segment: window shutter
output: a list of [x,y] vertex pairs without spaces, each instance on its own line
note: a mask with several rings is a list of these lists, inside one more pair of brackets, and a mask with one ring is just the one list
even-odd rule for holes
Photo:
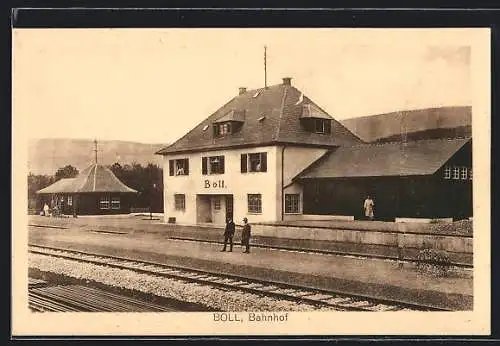
[[330,134],[331,132],[331,121],[329,120],[324,120],[325,126],[325,132],[326,134]]
[[208,174],[207,167],[207,157],[202,157],[202,173],[203,175],[207,175]]
[[267,153],[262,153],[260,154],[261,162],[261,172],[267,172]]
[[303,119],[302,122],[304,129],[309,132],[315,132],[314,126],[315,126],[313,119]]
[[185,159],[185,174],[188,175],[189,173],[189,159]]
[[223,174],[225,173],[225,163],[224,156],[221,156],[219,157],[220,161],[220,172],[218,173]]
[[241,173],[246,173],[247,171],[247,154],[241,154]]
[[172,176],[174,175],[174,160],[169,160],[169,175]]
[[213,127],[213,133],[214,137],[218,137],[219,132],[218,131],[218,124],[214,124]]

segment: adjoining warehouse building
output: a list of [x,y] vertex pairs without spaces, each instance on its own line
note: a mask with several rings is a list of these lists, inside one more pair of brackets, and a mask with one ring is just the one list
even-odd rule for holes
[[[312,218],[326,215],[355,217],[361,214],[364,197],[370,193],[375,200],[377,214],[380,208],[383,218],[406,217],[456,217],[470,213],[467,203],[471,203],[471,139],[412,142],[400,147],[393,143],[372,145],[364,142],[291,84],[291,78],[283,78],[283,84],[252,90],[241,88],[235,97],[177,141],[156,153],[164,156],[164,207],[165,221],[186,224],[223,224],[229,215],[238,221],[247,216],[252,223]],[[432,204],[436,202],[430,192],[438,193],[433,186],[442,181],[465,204],[449,209]],[[447,184],[453,181],[458,168],[460,184]],[[468,179],[461,179],[466,169]],[[445,178],[449,172],[451,179]]]
[[397,217],[404,218],[464,218],[472,216],[472,140],[468,138],[421,140],[404,143],[398,142],[379,144],[367,144],[334,149],[293,179],[303,187],[304,214],[324,214],[362,216],[363,211],[361,202],[368,194],[376,199],[376,215],[378,220],[392,220]]
[[110,169],[102,165],[96,163],[82,171],[76,178],[64,178],[59,180],[53,184],[38,191],[42,204],[46,203],[50,206],[58,206],[62,214],[77,215],[94,215],[117,214],[126,214],[130,213],[130,208],[137,193],[137,191],[123,184],[113,173]]

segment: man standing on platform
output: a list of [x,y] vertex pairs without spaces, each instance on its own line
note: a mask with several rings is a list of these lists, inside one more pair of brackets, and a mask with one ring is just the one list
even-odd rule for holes
[[249,253],[250,246],[249,243],[251,231],[251,227],[249,223],[248,225],[248,220],[246,217],[242,219],[244,223],[242,233],[242,239],[241,244],[245,246],[246,247],[246,251],[245,249],[244,253]]
[[229,252],[232,252],[233,244],[233,238],[235,231],[235,225],[232,219],[232,217],[228,217],[227,220],[224,235],[224,246],[221,252],[225,252],[228,240],[230,244],[230,248]]

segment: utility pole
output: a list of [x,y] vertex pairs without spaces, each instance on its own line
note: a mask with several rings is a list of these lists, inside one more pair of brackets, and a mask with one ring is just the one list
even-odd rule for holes
[[150,220],[152,220],[152,202],[153,186],[152,171],[151,166],[148,167],[149,171],[150,184],[149,195],[149,208]]
[[94,147],[95,157],[95,163],[97,166],[98,161],[97,156],[98,149],[97,145],[98,145],[97,139],[95,139],[94,141],[94,145],[95,149]]

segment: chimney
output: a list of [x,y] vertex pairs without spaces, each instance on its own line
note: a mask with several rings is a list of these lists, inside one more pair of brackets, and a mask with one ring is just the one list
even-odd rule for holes
[[240,87],[239,90],[239,95],[240,95],[244,94],[247,90],[247,88],[245,87]]
[[286,85],[291,85],[291,77],[285,77],[281,79],[283,80],[283,83],[281,84]]

